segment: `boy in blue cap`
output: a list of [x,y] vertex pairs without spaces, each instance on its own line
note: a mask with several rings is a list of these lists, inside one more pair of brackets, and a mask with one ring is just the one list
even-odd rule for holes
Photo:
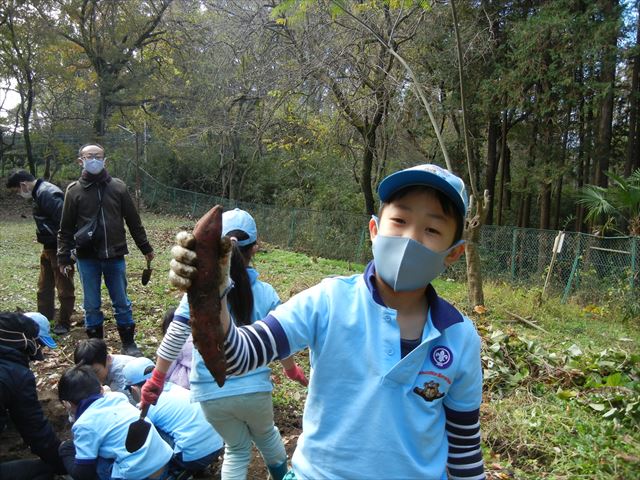
[[[169,439],[174,451],[170,466],[171,473],[175,476],[185,471],[192,475],[205,470],[211,464],[215,462],[223,451],[224,444],[222,438],[213,428],[206,419],[199,405],[190,401],[190,391],[168,381],[164,386],[164,390],[156,405],[150,407],[147,416],[165,439]],[[126,365],[123,370],[123,375],[135,401],[140,400],[140,390],[151,375],[155,364],[150,359],[139,357]]]
[[130,425],[139,419],[140,413],[122,393],[112,392],[104,394],[99,380],[90,366],[83,365],[71,368],[62,375],[58,384],[58,397],[65,407],[73,423],[71,428],[73,440],[62,443],[59,451],[68,472],[74,480],[94,479],[107,480],[141,480],[145,479],[164,480],[168,474],[168,464],[172,456],[172,449],[161,437],[152,424],[143,446],[135,452],[127,451],[125,445]]
[[[378,190],[381,202],[379,215],[368,222],[374,258],[362,275],[330,278],[297,295],[270,313],[264,320],[241,328],[231,324],[223,301],[222,322],[227,335],[225,348],[229,374],[241,373],[309,346],[312,369],[302,431],[287,479],[360,478],[485,479],[480,442],[479,415],[482,393],[482,374],[479,337],[471,321],[438,296],[430,282],[461,256],[465,248],[461,239],[469,200],[462,179],[435,165],[421,165],[391,174],[382,181]],[[192,277],[196,268],[174,268],[174,276]],[[188,256],[176,246],[176,261],[184,264]],[[228,259],[220,267],[224,275]]]

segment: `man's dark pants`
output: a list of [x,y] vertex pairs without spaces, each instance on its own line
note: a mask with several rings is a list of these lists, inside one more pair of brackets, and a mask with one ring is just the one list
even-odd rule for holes
[[69,274],[68,279],[59,271],[55,249],[44,248],[40,258],[40,273],[38,281],[38,290],[37,295],[38,311],[50,320],[53,320],[55,308],[55,291],[57,290],[60,305],[59,312],[59,324],[70,327],[71,319],[70,319],[73,312],[75,300],[73,273]]

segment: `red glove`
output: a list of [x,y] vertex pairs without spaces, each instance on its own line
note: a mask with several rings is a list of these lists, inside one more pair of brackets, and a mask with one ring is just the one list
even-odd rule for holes
[[154,368],[151,378],[148,379],[143,386],[141,392],[140,408],[142,409],[145,405],[155,405],[161,393],[162,393],[166,377],[166,374]]
[[290,379],[299,382],[301,385],[306,386],[308,385],[308,380],[306,377],[302,368],[295,364],[292,368],[288,369],[284,369],[285,375]]

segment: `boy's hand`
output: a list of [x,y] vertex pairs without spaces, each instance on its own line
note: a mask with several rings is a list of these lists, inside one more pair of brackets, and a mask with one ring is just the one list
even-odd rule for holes
[[176,244],[171,250],[172,259],[170,265],[169,279],[171,284],[180,290],[185,291],[191,286],[191,280],[196,277],[197,271],[195,267],[197,262],[197,258],[194,250],[195,246],[195,238],[190,232],[182,231],[176,235]]
[[284,369],[286,376],[290,379],[296,381],[305,387],[308,386],[308,380],[305,375],[301,367],[300,368],[297,364],[293,364],[295,365],[289,369]]
[[[197,257],[194,250],[195,246],[195,238],[190,232],[182,231],[176,235],[176,244],[171,251],[172,258],[170,265],[169,279],[171,284],[180,290],[184,291],[188,290],[197,274]],[[233,248],[229,248],[227,255],[221,259],[220,267],[222,278],[227,279],[221,282],[219,289],[219,294],[221,298],[228,292],[232,283],[229,272]]]
[[155,405],[161,393],[162,393],[166,377],[166,373],[164,373],[155,368],[151,377],[145,383],[142,388],[141,392],[140,409],[147,405]]

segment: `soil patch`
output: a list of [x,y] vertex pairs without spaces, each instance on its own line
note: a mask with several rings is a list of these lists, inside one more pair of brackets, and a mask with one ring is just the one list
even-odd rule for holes
[[[73,352],[76,342],[80,339],[86,338],[80,314],[75,314],[72,319],[76,322],[70,334],[58,339],[58,348],[54,350],[46,349],[45,360],[31,363],[31,368],[35,375],[39,399],[42,405],[44,413],[61,439],[67,439],[71,437],[70,426],[65,409],[58,400],[57,391],[57,384],[61,375],[65,370],[73,365]],[[301,431],[301,419],[299,413],[292,407],[275,407],[275,421],[281,432],[289,458],[291,458]],[[5,461],[22,458],[28,458],[33,456],[14,427],[10,425],[2,434],[2,440],[0,444],[0,461]],[[264,479],[268,478],[268,472],[260,455],[254,446],[253,458],[249,468],[248,479]],[[120,346],[118,334],[112,322],[105,322],[105,334],[107,342],[112,352],[118,353]],[[209,479],[220,479],[221,460],[211,467],[209,472],[198,478]]]

